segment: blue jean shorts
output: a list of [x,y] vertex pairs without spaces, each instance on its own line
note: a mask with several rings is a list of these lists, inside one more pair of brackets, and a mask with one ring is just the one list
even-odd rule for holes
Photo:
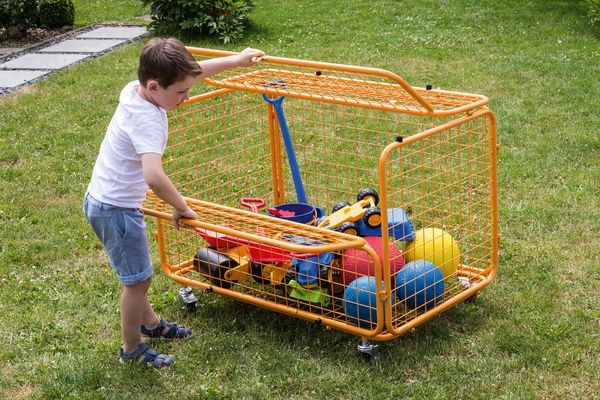
[[153,270],[150,258],[145,224],[142,211],[136,208],[123,208],[98,201],[86,192],[83,208],[86,217],[107,252],[111,266],[116,272],[122,285],[132,285],[147,280],[152,276]]

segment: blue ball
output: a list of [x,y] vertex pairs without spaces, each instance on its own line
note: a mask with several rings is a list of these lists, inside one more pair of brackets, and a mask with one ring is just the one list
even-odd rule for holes
[[442,271],[432,263],[425,260],[416,260],[408,263],[396,274],[396,287],[395,291],[397,300],[404,302],[407,307],[414,309],[426,309],[433,308],[437,303],[442,302],[445,288]]
[[[371,276],[362,276],[351,282],[345,290],[343,300],[343,308],[351,323],[358,325],[362,327],[373,328],[377,321],[377,293],[384,289],[384,282],[381,280],[378,289],[375,278]],[[392,297],[392,305],[394,303]]]

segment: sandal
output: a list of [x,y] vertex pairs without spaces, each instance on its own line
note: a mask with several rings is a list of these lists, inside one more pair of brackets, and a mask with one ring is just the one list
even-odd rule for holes
[[[144,336],[143,335],[143,340],[159,339],[170,340],[186,339],[190,338],[192,334],[192,330],[186,327],[182,326],[178,326],[177,324],[166,321],[161,318],[158,324],[155,328],[151,329],[146,328],[143,324],[141,327],[141,332]],[[169,329],[164,333],[165,328]]]
[[174,361],[172,356],[159,353],[144,343],[140,343],[137,349],[131,353],[126,353],[121,346],[119,354],[121,363],[137,363],[148,366],[147,367],[156,369],[172,365]]

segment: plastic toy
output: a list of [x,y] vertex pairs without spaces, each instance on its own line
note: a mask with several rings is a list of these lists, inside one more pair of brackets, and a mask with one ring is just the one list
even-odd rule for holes
[[[414,240],[415,231],[414,226],[411,220],[403,209],[399,207],[395,208],[388,208],[387,214],[388,226],[388,233],[389,237],[392,237],[399,241],[404,241],[409,242]],[[382,236],[382,231],[380,225],[374,228],[369,226],[363,221],[359,219],[358,224],[359,232],[360,236]]]
[[396,276],[395,282],[396,284],[395,293],[397,300],[405,303],[409,308],[421,310],[433,308],[435,305],[443,300],[444,292],[444,278],[442,272],[433,263],[424,260],[410,261]]
[[[289,297],[315,304],[320,304],[326,308],[330,302],[330,292],[329,287],[331,283],[331,278],[328,273],[334,255],[330,252],[320,253],[320,254],[304,258],[296,258],[292,259],[292,271],[296,279],[291,279],[289,282],[291,289],[288,293]],[[324,279],[328,282],[327,287],[319,287],[319,282]]]
[[255,241],[251,241],[234,236],[195,227],[194,230],[209,244],[209,248],[201,248],[194,257],[194,266],[196,270],[210,277],[211,282],[218,286],[228,288],[234,284],[251,276],[259,283],[269,282],[274,285],[280,285],[294,259],[311,258],[313,254],[296,254],[291,251],[282,249]]
[[[284,99],[284,95],[272,100],[265,94],[261,95],[265,101],[274,106],[282,137],[284,141],[290,169],[296,191],[298,202],[304,204],[308,204],[308,202],[304,186],[295,153],[293,144],[283,109],[282,103]],[[273,83],[265,86],[276,87],[280,87],[285,89],[285,85],[283,81],[278,79]]]
[[[250,266],[250,262],[247,258],[242,256],[234,251],[233,252],[223,253],[211,248],[201,248],[194,258],[194,266],[196,270],[208,276],[212,284],[224,288],[229,288],[234,284],[248,277],[248,273]],[[240,270],[242,273],[240,276]]]
[[[318,218],[317,222],[318,226],[337,230],[345,233],[362,236],[382,236],[381,221],[381,210],[376,206],[379,201],[379,196],[375,190],[370,188],[366,188],[359,191],[357,198],[357,203],[351,204],[346,201],[337,202],[333,207],[332,214],[327,217]],[[412,241],[414,238],[414,227],[412,222],[406,213],[402,208],[391,208],[387,210],[388,230],[388,235],[402,241]]]
[[379,197],[376,191],[369,188],[359,190],[357,197],[357,202],[351,205],[346,202],[340,202],[334,205],[332,214],[318,220],[318,226],[331,229],[335,229],[341,232],[354,235],[359,235],[359,228],[356,222],[361,218],[367,226],[374,228],[381,226],[381,210],[377,206],[379,201]]
[[[169,113],[170,138],[163,159],[164,170],[200,218],[180,222],[194,229],[175,229],[171,224],[173,209],[150,191],[142,210],[155,218],[158,254],[164,274],[182,286],[192,287],[359,337],[358,351],[374,356],[372,341],[391,341],[481,291],[496,277],[498,261],[497,165],[496,121],[486,96],[410,85],[395,73],[375,68],[266,56],[251,66],[224,70],[202,81],[210,89],[193,97]],[[396,281],[405,271],[394,266],[399,259],[393,249],[404,249],[404,258],[421,250],[437,255],[438,239],[427,241],[424,235],[415,235],[414,227],[440,227],[453,235],[453,244],[448,248],[443,234],[444,249],[451,254],[434,263],[443,273],[444,295],[425,307],[411,309],[396,298]],[[287,204],[303,204],[307,192],[318,219],[325,214],[321,209],[356,196],[357,188],[375,188],[379,201],[368,195],[351,204],[340,204],[322,227],[296,221],[302,211],[282,209],[296,215],[272,215],[254,212],[238,203],[241,196],[262,199],[276,210]],[[361,256],[373,282],[377,282],[373,298],[356,304],[355,322],[364,319],[359,304],[368,312],[364,324],[351,322],[351,283],[344,279],[344,256],[355,252]],[[235,54],[220,50],[188,48],[199,59],[211,59]],[[347,222],[356,224],[355,237],[335,230]],[[380,236],[382,252],[376,251],[367,243],[367,236]],[[285,116],[276,100],[285,97]],[[306,219],[313,219],[315,214],[308,211]]]
[[348,317],[350,322],[365,327],[371,327],[376,324],[378,320],[377,307],[377,293],[383,289],[383,281],[380,281],[378,286],[376,278],[369,276],[364,276],[358,278],[350,283],[345,290],[343,300],[343,308]]
[[[209,245],[209,248],[201,248],[194,258],[194,268],[201,273],[208,276],[212,284],[227,289],[251,276],[254,280],[262,285],[269,284],[280,288],[286,277],[289,290],[283,290],[291,298],[310,303],[317,303],[325,307],[329,305],[329,288],[333,283],[329,268],[333,257],[331,252],[315,254],[297,254],[260,243],[195,227],[195,231],[200,234]],[[301,223],[312,222],[317,214],[315,208],[307,204],[287,204],[270,209],[268,214],[278,213],[277,217]],[[256,214],[267,205],[262,198],[242,198],[239,203]],[[307,245],[320,244],[318,242],[287,235],[286,240]],[[324,278],[328,282],[327,287],[318,287],[319,280]],[[265,235],[264,228],[257,228],[257,233],[261,236]]]
[[318,212],[312,205],[299,203],[288,203],[274,206],[268,209],[268,215],[300,223],[311,223],[317,218]]
[[428,261],[439,267],[445,277],[451,276],[458,268],[460,257],[460,252],[457,241],[448,233],[438,228],[424,228],[416,232],[414,241],[407,243],[405,247],[404,254],[405,260],[408,262],[416,260],[423,259]]
[[269,207],[268,210],[269,215],[272,215],[278,217],[291,217],[296,215],[296,211],[289,211],[282,209],[278,209],[274,207]]
[[320,305],[324,307],[328,307],[331,303],[329,292],[326,288],[322,288],[313,286],[311,287],[307,287],[292,279],[288,283],[290,290],[288,294],[289,297],[307,303],[315,305]]
[[[343,252],[340,265],[342,269],[342,282],[346,284],[350,283],[360,276],[375,276],[373,260],[364,251],[357,249],[348,249]],[[404,259],[402,253],[393,243],[388,243],[390,264],[389,265],[389,271],[392,276],[396,272],[404,266]],[[381,259],[383,258],[382,238],[378,236],[368,236],[364,238],[369,246],[374,250]],[[383,264],[381,268],[383,275]]]
[[[270,282],[274,285],[278,285],[283,279],[292,261],[293,253],[289,251],[283,251],[279,248],[248,240],[196,227],[194,230],[208,243],[210,247],[199,249],[194,258],[194,266],[196,270],[210,277],[211,282],[219,287],[229,288],[234,284],[251,276],[259,283]],[[258,214],[261,209],[267,206],[265,200],[260,198],[241,198],[240,204]],[[260,226],[256,232],[261,236],[265,235],[264,229]],[[311,254],[300,254],[296,256],[302,258],[311,257]],[[302,205],[308,208],[314,211],[310,205]],[[228,225],[228,228],[236,228]]]

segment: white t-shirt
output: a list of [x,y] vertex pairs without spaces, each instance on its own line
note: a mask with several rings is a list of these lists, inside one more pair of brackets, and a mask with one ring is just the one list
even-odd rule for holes
[[133,81],[126,85],[120,95],[119,104],[109,125],[93,170],[91,181],[88,187],[88,192],[97,200],[116,206],[128,208],[139,208],[143,204],[148,186],[144,180],[141,159],[141,154],[150,153],[163,154],[168,138],[168,122],[165,110],[154,105],[142,98],[137,92],[138,81]]

